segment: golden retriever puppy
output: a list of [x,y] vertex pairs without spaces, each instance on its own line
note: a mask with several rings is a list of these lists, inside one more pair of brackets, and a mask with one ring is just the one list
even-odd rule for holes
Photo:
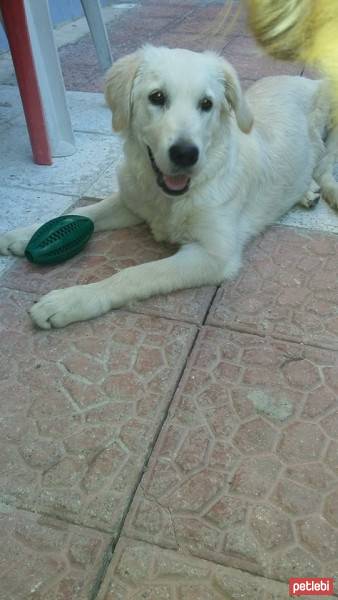
[[[110,230],[147,222],[156,240],[179,244],[180,249],[171,257],[128,268],[101,282],[52,291],[33,306],[30,312],[33,321],[41,328],[62,327],[72,322],[93,318],[134,300],[189,287],[217,284],[235,275],[240,267],[242,251],[246,242],[276,220],[297,203],[311,204],[318,195],[318,185],[332,184],[332,150],[330,146],[330,107],[325,83],[300,77],[272,77],[256,82],[244,96],[237,75],[229,63],[212,52],[197,53],[182,49],[148,46],[116,62],[107,74],[106,99],[113,112],[113,128],[124,136],[124,162],[119,170],[119,192],[94,205],[73,211],[93,219],[96,231]],[[0,236],[0,253],[22,255],[36,225]]]

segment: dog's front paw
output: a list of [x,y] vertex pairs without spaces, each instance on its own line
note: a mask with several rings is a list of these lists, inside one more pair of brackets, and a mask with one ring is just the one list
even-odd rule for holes
[[30,240],[33,233],[33,230],[29,228],[22,228],[6,233],[0,233],[0,255],[7,255],[24,256],[25,250],[27,245]]
[[39,327],[43,329],[60,328],[74,322],[86,320],[100,315],[105,312],[99,298],[90,288],[90,286],[77,286],[53,291],[46,295],[30,309],[29,313],[34,323]]

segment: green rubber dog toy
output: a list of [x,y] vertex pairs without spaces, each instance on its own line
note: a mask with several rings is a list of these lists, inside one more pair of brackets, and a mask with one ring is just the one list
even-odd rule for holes
[[94,223],[87,217],[76,215],[66,215],[51,220],[40,227],[34,234],[28,244],[25,251],[25,256],[30,262],[41,265],[51,265],[63,262],[74,256],[82,250],[89,240],[94,230]]

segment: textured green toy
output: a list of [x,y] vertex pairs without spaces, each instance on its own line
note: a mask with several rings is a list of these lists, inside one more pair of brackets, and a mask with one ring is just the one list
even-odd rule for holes
[[25,251],[25,255],[28,260],[33,263],[43,265],[50,265],[60,263],[69,259],[81,251],[89,240],[94,230],[94,224],[89,218],[77,215],[66,215],[51,220],[40,227],[34,234],[28,244]]

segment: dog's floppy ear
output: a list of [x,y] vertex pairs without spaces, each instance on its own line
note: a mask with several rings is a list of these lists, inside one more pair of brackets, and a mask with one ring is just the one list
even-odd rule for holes
[[141,57],[139,51],[117,60],[107,72],[105,82],[105,98],[108,105],[111,109],[113,114],[112,119],[113,129],[117,132],[127,128],[130,122],[132,99],[132,89],[137,70],[141,62]]
[[225,95],[227,100],[233,109],[234,111],[237,123],[242,132],[249,134],[252,128],[254,119],[250,109],[243,93],[241,87],[238,77],[233,67],[224,60],[224,75]]

